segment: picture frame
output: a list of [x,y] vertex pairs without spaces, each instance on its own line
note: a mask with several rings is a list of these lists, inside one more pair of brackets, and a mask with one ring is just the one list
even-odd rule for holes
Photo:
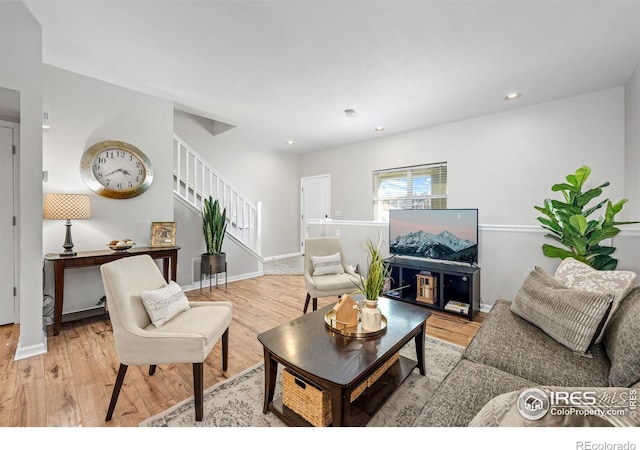
[[150,247],[171,247],[175,246],[176,228],[176,222],[152,222],[151,226]]

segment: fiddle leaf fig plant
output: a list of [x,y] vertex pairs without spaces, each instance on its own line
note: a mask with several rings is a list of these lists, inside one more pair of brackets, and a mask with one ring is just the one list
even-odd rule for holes
[[[570,257],[585,263],[598,270],[614,270],[617,266],[617,260],[611,256],[615,251],[615,247],[605,245],[601,245],[601,241],[615,237],[621,231],[617,226],[640,222],[616,222],[615,217],[622,209],[628,199],[623,199],[615,203],[608,199],[600,200],[592,207],[588,204],[602,195],[604,187],[609,186],[609,181],[583,192],[584,185],[591,173],[591,168],[587,166],[581,166],[575,173],[567,175],[565,183],[554,184],[551,189],[554,192],[561,192],[564,200],[545,199],[542,206],[533,206],[545,216],[536,218],[548,232],[545,236],[557,242],[561,247],[544,243],[542,249],[544,256],[563,259]],[[590,217],[595,213],[605,207],[604,214],[597,218]]]

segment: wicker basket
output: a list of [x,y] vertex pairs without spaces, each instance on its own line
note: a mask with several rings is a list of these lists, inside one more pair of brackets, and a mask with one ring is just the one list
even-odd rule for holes
[[[312,425],[318,427],[324,427],[332,423],[331,403],[330,394],[315,386],[294,373],[285,368],[283,371],[283,404],[290,409],[302,417]],[[351,394],[350,401],[353,402],[368,388],[372,386],[399,358],[399,354],[397,352],[375,372],[359,385]]]
[[318,427],[324,427],[332,423],[330,394],[315,386],[285,368],[283,371],[283,405],[287,407],[302,417],[312,425]]
[[399,357],[399,353],[396,353],[375,372],[363,382],[352,392],[351,397],[351,402],[355,401],[366,389],[370,387],[397,361]]

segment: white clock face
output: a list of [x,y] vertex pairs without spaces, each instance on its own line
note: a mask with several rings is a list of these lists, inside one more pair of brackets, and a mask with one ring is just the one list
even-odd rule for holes
[[138,156],[128,151],[117,148],[108,148],[98,154],[94,159],[92,167],[93,174],[97,181],[105,187],[112,190],[121,192],[137,188],[142,185],[145,179],[146,170],[142,161]]
[[140,195],[150,186],[153,176],[153,172],[150,162],[144,153],[132,145],[119,141],[105,141],[96,144],[89,148],[82,156],[80,167],[82,177],[86,184],[95,192],[106,197],[118,199],[125,199]]

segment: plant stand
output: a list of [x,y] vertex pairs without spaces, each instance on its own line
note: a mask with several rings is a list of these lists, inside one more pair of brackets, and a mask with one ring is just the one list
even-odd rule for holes
[[212,275],[215,275],[216,282],[215,283],[216,287],[218,287],[218,274],[223,273],[225,274],[225,290],[227,287],[227,269],[226,254],[222,253],[218,255],[201,254],[200,281],[200,290],[202,290],[202,279],[204,275],[208,275],[209,279],[209,291],[212,292]]

